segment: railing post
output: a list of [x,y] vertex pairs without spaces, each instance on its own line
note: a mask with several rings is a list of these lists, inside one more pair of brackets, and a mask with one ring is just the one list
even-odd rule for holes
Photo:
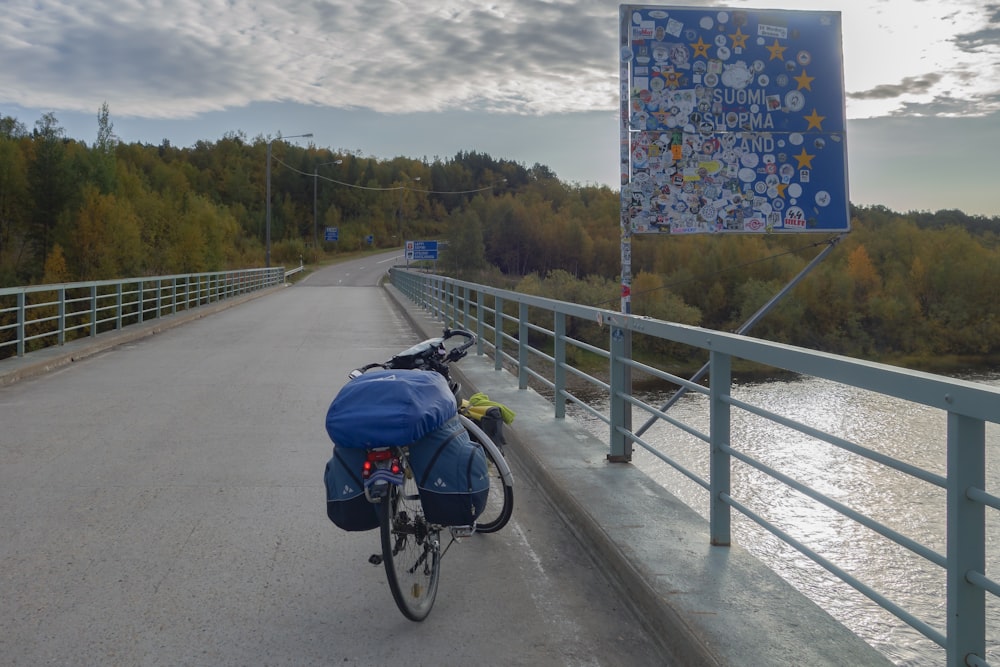
[[123,312],[124,308],[123,283],[119,280],[116,285],[116,330],[121,331],[123,327]]
[[727,400],[731,391],[731,356],[712,350],[710,354],[710,386],[709,390],[710,408],[710,541],[713,546],[731,546],[731,508],[722,498],[731,494],[731,456],[722,448],[730,446],[731,426],[731,407]]
[[495,370],[501,370],[503,367],[503,328],[504,324],[503,309],[503,298],[497,295],[494,300],[494,321],[495,353],[494,364]]
[[610,443],[608,460],[614,462],[630,462],[632,457],[632,442],[625,434],[631,427],[629,406],[623,396],[629,392],[629,368],[623,361],[628,356],[628,332],[622,327],[612,322],[610,328],[609,360],[610,392],[609,416],[610,420]]
[[23,290],[17,293],[17,357],[24,357],[26,350],[25,341],[26,304],[26,295]]
[[445,298],[446,296],[444,280],[441,276],[432,278],[434,286],[434,305],[433,314],[434,318],[444,320],[446,317]]
[[519,389],[526,389],[528,386],[528,380],[529,376],[528,369],[530,364],[529,357],[529,329],[528,325],[529,309],[527,303],[522,301],[519,305],[518,332],[518,385]]
[[144,286],[145,282],[143,279],[139,279],[137,286],[138,290],[137,295],[137,307],[138,317],[137,322],[141,325],[144,321],[144,303],[145,295]]
[[469,330],[470,312],[470,288],[466,285],[462,287],[463,300],[462,298],[462,328]]
[[566,397],[565,393],[567,373],[565,368],[566,358],[566,345],[565,341],[566,331],[566,314],[556,311],[554,315],[554,345],[553,349],[554,365],[553,373],[554,385],[555,418],[560,419],[565,418],[566,406]]
[[476,290],[476,329],[475,333],[477,338],[476,349],[477,357],[484,354],[483,334],[484,332],[484,294],[481,288]]
[[65,287],[60,287],[58,291],[58,345],[64,345],[66,336],[65,334],[66,314],[66,291]]
[[98,325],[97,322],[98,316],[97,285],[91,285],[91,331],[90,333],[91,337],[96,337]]
[[970,654],[985,660],[985,591],[969,582],[966,575],[971,571],[985,573],[985,505],[969,498],[968,489],[985,489],[985,425],[983,421],[949,412],[947,424],[947,555],[946,563],[947,599],[946,660],[948,667],[959,667],[968,664],[966,659]]
[[446,322],[450,322],[452,327],[458,325],[458,288],[453,280],[449,278],[442,278],[442,282],[445,287],[445,295],[444,305],[448,312],[444,319]]

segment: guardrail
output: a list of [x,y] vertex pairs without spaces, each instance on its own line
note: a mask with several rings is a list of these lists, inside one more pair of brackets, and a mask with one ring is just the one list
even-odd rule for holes
[[207,304],[233,298],[255,291],[283,284],[288,275],[303,270],[301,266],[286,273],[283,267],[150,277],[5,288],[0,288],[0,359],[15,356],[23,357],[32,351],[112,330],[119,330],[128,325],[139,324]]
[[[630,461],[634,445],[644,448],[708,492],[711,543],[723,546],[731,544],[731,510],[735,510],[843,581],[945,650],[948,666],[986,666],[986,594],[995,605],[1000,597],[1000,584],[986,576],[987,509],[1000,510],[1000,498],[986,491],[986,423],[1000,423],[1000,388],[822,353],[786,345],[523,294],[394,267],[390,279],[403,294],[449,325],[461,326],[478,333],[477,353],[492,355],[496,370],[507,368],[517,375],[522,390],[532,382],[550,392],[554,418],[563,418],[570,402],[608,425],[609,461]],[[731,396],[733,360],[743,360],[872,391],[946,412],[947,430],[944,446],[946,475],[931,472]],[[868,460],[942,489],[946,500],[946,553],[942,553],[751,457],[730,439],[733,411],[743,410]],[[912,614],[763,517],[730,487],[731,467],[738,461],[878,534],[944,570],[946,594],[946,626],[942,631]],[[631,390],[633,373],[655,378],[707,397],[709,407],[708,434],[635,397]],[[708,478],[684,467],[640,437],[645,429],[631,429],[634,408],[672,425],[708,444]],[[635,337],[650,337],[708,352],[710,381],[707,386],[631,358]],[[607,382],[584,372],[566,361],[569,349],[607,362]],[[569,390],[569,376],[608,397],[607,414],[595,408]],[[604,342],[586,342],[567,333],[584,329]],[[907,506],[890,509],[905,516]]]

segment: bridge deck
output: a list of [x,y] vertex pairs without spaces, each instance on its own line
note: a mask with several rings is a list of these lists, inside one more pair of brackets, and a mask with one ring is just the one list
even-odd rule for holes
[[[439,335],[441,327],[388,288],[391,299],[367,299],[377,311],[396,301],[406,321],[345,321],[344,313],[368,317],[356,309],[337,308],[328,293],[297,286],[280,298],[281,315],[305,331],[292,339],[267,318],[277,304],[268,294],[200,329],[132,350],[143,337],[236,305],[229,303],[0,363],[0,521],[4,603],[0,615],[0,652],[16,664],[329,664],[388,663],[422,648],[421,664],[708,665],[878,665],[886,660],[739,547],[710,547],[705,521],[630,465],[606,462],[606,445],[571,420],[556,421],[548,403],[482,358],[467,357],[457,368],[468,385],[510,405],[517,413],[509,447],[518,483],[515,521],[503,533],[465,541],[448,555],[437,607],[425,624],[410,624],[396,612],[381,574],[363,564],[366,537],[339,533],[321,514],[321,453],[329,447],[312,415],[351,368],[392,347],[411,325],[423,336]],[[46,378],[43,387],[11,385],[109,350],[124,350],[75,373]],[[194,352],[204,367],[226,353],[253,365],[243,376],[185,364],[175,355]],[[336,327],[367,334],[362,358],[328,338]],[[373,628],[386,628],[399,640],[396,646],[372,646]],[[246,382],[289,370],[295,377],[261,382],[260,393]],[[38,415],[31,409],[51,401],[67,411]],[[105,365],[118,364],[119,375],[90,374]],[[139,395],[157,383],[165,391]]]

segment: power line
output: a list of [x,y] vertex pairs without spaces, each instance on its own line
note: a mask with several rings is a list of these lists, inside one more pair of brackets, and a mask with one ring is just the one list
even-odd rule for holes
[[317,178],[346,187],[372,191],[393,191],[406,190],[428,194],[470,194],[494,189],[499,181],[488,186],[475,189],[456,191],[443,191],[414,188],[404,185],[389,187],[369,187],[345,182],[313,173],[304,172],[288,164],[277,158],[273,158],[275,162],[299,174]]

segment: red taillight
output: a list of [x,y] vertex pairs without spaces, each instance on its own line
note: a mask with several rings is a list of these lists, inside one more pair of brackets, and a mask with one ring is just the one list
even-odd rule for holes
[[393,474],[398,474],[401,470],[398,458],[393,456],[392,450],[387,449],[368,450],[366,459],[363,464],[362,473],[363,479],[367,480],[376,468],[376,464],[382,462],[391,460],[391,466]]

